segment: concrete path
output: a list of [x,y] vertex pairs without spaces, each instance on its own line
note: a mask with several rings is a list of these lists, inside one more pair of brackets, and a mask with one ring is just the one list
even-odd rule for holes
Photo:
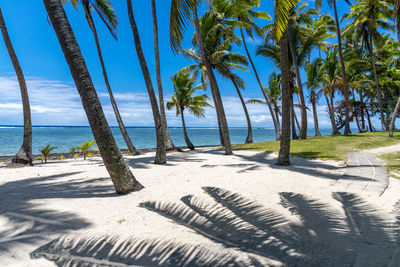
[[342,178],[339,179],[332,185],[338,187],[339,190],[348,191],[361,191],[366,192],[372,195],[382,195],[389,183],[389,175],[387,170],[385,166],[373,155],[369,153],[363,152],[352,152],[348,154],[347,168]]

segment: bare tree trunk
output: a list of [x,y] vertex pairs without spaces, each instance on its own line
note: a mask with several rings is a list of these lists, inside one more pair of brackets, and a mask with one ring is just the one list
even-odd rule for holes
[[300,139],[306,139],[307,137],[307,113],[304,95],[299,68],[297,61],[297,57],[292,38],[292,35],[290,29],[290,25],[289,25],[287,30],[290,48],[294,67],[298,90],[298,95],[300,104],[301,118],[301,124],[299,136]]
[[217,82],[210,62],[204,46],[204,42],[201,31],[198,17],[197,12],[197,7],[195,4],[193,12],[193,16],[197,39],[201,54],[204,60],[205,65],[207,70],[207,73],[210,83],[211,90],[214,90],[215,99],[214,100],[215,107],[217,112],[217,116],[219,116],[221,125],[222,126],[223,140],[225,151],[225,155],[231,155],[233,154],[229,135],[229,131],[223,104]]
[[124,124],[117,105],[110,85],[107,72],[105,66],[99,41],[97,32],[91,13],[89,6],[85,5],[84,6],[86,15],[87,14],[86,18],[94,36],[96,47],[102,70],[104,79],[110,98],[110,99],[114,112],[119,128],[126,144],[129,152],[133,155],[139,155],[140,153],[135,147],[132,142],[128,134]]
[[369,127],[370,132],[374,132],[375,130],[375,129],[371,121],[369,112],[370,111],[366,110],[366,114]]
[[149,71],[143,51],[138,30],[134,16],[133,11],[132,4],[132,0],[127,0],[128,14],[133,34],[136,51],[142,71],[151,104],[156,131],[157,145],[155,160],[154,164],[164,164],[167,162],[166,155],[165,143],[164,130],[162,126],[161,118],[156,97],[150,75]]
[[43,0],[49,17],[56,33],[76,86],[81,98],[83,106],[87,115],[92,131],[105,165],[110,175],[115,188],[118,194],[126,194],[130,192],[141,190],[143,187],[135,178],[125,161],[115,141],[106,119],[99,99],[80,49],[60,1],[58,0]]
[[194,150],[195,148],[191,141],[190,140],[188,136],[188,135],[185,122],[184,116],[183,112],[184,114],[184,108],[181,107],[181,113],[180,111],[181,115],[182,125],[183,129],[184,137],[187,147],[188,148],[191,150]]
[[321,136],[321,134],[319,128],[318,117],[316,103],[316,98],[315,91],[312,89],[310,93],[311,95],[311,101],[313,112],[314,125],[315,131],[315,136]]
[[292,139],[295,140],[299,139],[299,138],[296,132],[296,127],[295,116],[296,116],[293,104],[293,93],[291,93],[290,100],[291,119],[292,135]]
[[360,90],[359,95],[360,99],[361,111],[361,123],[363,132],[364,132],[368,131],[366,129],[364,109],[364,99],[362,90]]
[[278,123],[277,116],[274,112],[268,96],[265,91],[256,69],[249,52],[247,46],[242,28],[240,28],[241,35],[243,44],[248,58],[253,70],[260,88],[265,99],[271,116],[273,120],[274,125],[276,134],[276,140],[280,140],[281,134],[280,124]]
[[340,135],[340,132],[338,131],[334,116],[333,105],[332,107],[328,98],[329,97],[325,95],[326,100],[328,107],[328,111],[331,122],[332,128],[332,135]]
[[245,114],[248,128],[248,134],[245,143],[253,143],[252,133],[252,129],[250,117],[244,100],[242,96],[239,88],[234,79],[231,76],[231,80],[233,84],[234,85],[240,100]]
[[333,0],[334,11],[335,15],[336,26],[338,45],[338,49],[339,57],[341,65],[343,84],[344,82],[344,92],[343,92],[345,100],[345,126],[344,135],[346,136],[351,133],[350,124],[350,117],[349,119],[350,113],[349,91],[349,89],[346,72],[342,53],[341,37],[341,33],[340,31],[338,15],[337,13],[336,0]]
[[395,123],[396,117],[400,109],[400,96],[398,100],[392,116],[390,126],[389,133],[389,137],[393,137],[395,127]]
[[282,92],[282,134],[280,144],[280,149],[278,157],[277,165],[281,165],[285,166],[290,165],[290,97],[291,93],[290,86],[290,71],[288,49],[287,36],[285,31],[282,36],[280,40],[280,54],[281,70]]
[[165,106],[164,102],[163,89],[161,77],[161,67],[160,60],[159,45],[158,30],[157,13],[156,4],[155,0],[152,0],[152,12],[154,39],[155,58],[156,72],[156,77],[158,89],[160,108],[161,123],[164,130],[165,146],[167,151],[175,149],[168,127],[166,117]]
[[19,163],[28,165],[32,165],[32,127],[30,106],[29,99],[28,91],[26,83],[23,72],[11,42],[6,26],[1,9],[0,7],[0,26],[2,34],[8,53],[13,65],[19,83],[23,109],[24,126],[24,130],[23,143],[16,156],[13,160],[14,163]]

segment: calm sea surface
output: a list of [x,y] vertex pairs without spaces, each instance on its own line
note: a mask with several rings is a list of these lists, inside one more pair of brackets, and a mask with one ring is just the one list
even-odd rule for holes
[[[84,142],[94,139],[90,127],[49,127],[33,127],[33,154],[40,154],[39,150],[47,144],[59,147],[53,152],[69,152],[70,148],[79,145]],[[0,155],[11,155],[16,154],[22,142],[23,134],[23,128],[18,126],[0,126]],[[155,137],[155,129],[142,127],[128,127],[127,130],[134,144],[138,148],[153,148],[156,146]],[[188,133],[191,140],[194,145],[219,145],[218,128],[188,128]],[[275,134],[274,129],[268,128],[253,128],[253,136],[254,142],[259,142],[264,141],[275,140]],[[247,134],[247,128],[230,128],[230,135],[232,144],[239,144],[245,141]],[[175,145],[180,146],[185,146],[182,128],[170,128],[170,132]],[[117,142],[121,149],[126,149],[126,145],[120,132],[117,127],[112,127],[112,131]],[[320,130],[322,135],[331,135],[331,129]],[[311,136],[315,135],[313,129],[310,129],[308,135]]]

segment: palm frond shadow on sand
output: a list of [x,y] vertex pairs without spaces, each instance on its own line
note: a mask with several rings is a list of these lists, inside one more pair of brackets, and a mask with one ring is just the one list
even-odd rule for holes
[[390,263],[398,242],[398,221],[388,219],[389,217],[356,195],[347,193],[334,193],[332,197],[339,202],[340,209],[331,207],[325,203],[292,193],[280,193],[281,205],[291,211],[292,217],[286,216],[235,193],[213,187],[204,187],[204,191],[211,197],[197,197],[190,195],[183,197],[181,203],[145,202],[140,205],[149,210],[156,212],[177,223],[187,227],[210,240],[212,244],[206,243],[193,244],[159,239],[146,239],[136,238],[124,239],[114,236],[92,236],[66,237],[55,240],[31,253],[31,257],[44,257],[55,262],[58,266],[118,266],[124,264],[147,266],[263,266],[268,265],[301,266],[385,266]]

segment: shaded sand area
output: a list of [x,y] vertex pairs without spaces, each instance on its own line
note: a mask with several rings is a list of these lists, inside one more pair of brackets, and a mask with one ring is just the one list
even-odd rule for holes
[[135,175],[146,188],[142,191],[125,196],[117,196],[100,158],[56,161],[18,169],[0,168],[0,266],[121,266],[131,265],[202,266],[258,266],[262,265],[283,266],[400,266],[400,181],[390,177],[389,186],[380,197],[357,191],[338,192],[338,187],[332,186],[345,172],[345,163],[297,158],[292,159],[293,167],[275,167],[276,154],[250,151],[235,151],[233,156],[225,156],[222,151],[204,148],[194,152],[174,153],[168,154],[168,164],[164,166],[153,165],[153,152],[136,157],[126,157]]

